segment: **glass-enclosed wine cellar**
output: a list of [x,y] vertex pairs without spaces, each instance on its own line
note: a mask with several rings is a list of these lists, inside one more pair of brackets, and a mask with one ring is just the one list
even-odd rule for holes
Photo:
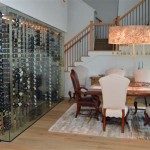
[[63,99],[63,59],[63,33],[60,31],[42,22],[31,17],[6,6],[0,6],[0,140],[5,141],[11,141],[36,121],[54,106]]

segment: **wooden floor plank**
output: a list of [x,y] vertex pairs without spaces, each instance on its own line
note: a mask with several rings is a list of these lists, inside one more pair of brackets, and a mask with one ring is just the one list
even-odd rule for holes
[[138,140],[125,139],[109,138],[90,136],[80,135],[70,134],[56,133],[52,133],[48,132],[48,130],[67,109],[71,106],[73,102],[69,102],[66,100],[59,104],[45,115],[38,121],[29,128],[23,133],[16,138],[16,139],[9,143],[1,142],[0,145],[0,150],[118,150],[116,149],[123,150],[149,150],[150,148],[150,141]]

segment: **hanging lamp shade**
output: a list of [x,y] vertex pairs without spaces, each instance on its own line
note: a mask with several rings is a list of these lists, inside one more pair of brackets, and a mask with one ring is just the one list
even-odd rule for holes
[[150,44],[150,26],[146,26],[140,25],[134,26],[135,25],[131,26],[113,26],[109,28],[109,38],[108,40],[109,44],[121,44],[119,45],[124,44],[122,45],[127,44],[131,45],[136,44]]

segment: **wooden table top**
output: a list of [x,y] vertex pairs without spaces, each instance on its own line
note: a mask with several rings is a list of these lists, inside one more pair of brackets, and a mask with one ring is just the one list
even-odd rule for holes
[[[150,86],[130,86],[128,87],[127,96],[139,96],[150,97]],[[89,88],[88,93],[90,92],[92,95],[102,95],[102,93],[101,86],[97,84],[95,85],[93,85]]]

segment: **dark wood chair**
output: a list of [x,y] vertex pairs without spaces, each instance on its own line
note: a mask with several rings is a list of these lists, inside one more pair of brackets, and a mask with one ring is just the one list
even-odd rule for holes
[[75,70],[72,69],[70,75],[72,82],[75,94],[75,96],[77,104],[77,108],[75,117],[77,118],[78,114],[80,113],[81,107],[91,107],[95,108],[95,115],[98,120],[99,109],[100,103],[99,96],[95,95],[91,95],[90,91],[89,93],[88,90],[88,89],[84,87],[81,87],[79,81],[77,73],[76,74]]
[[[76,73],[78,74],[80,86],[85,87],[86,83],[86,79],[88,78],[88,68],[84,67],[86,66],[79,65],[77,66],[76,66],[73,68]],[[70,98],[69,101],[69,103],[72,99],[75,100],[75,93],[73,91],[69,91],[68,94]]]

